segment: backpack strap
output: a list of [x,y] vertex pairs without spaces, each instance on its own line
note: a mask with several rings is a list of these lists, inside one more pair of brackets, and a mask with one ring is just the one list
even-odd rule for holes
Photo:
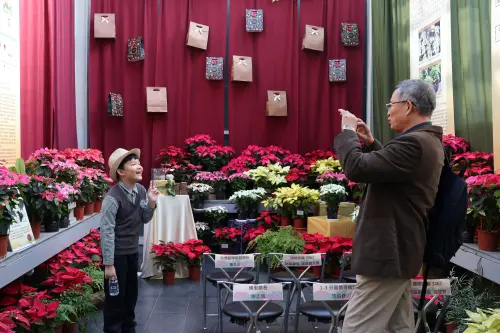
[[430,265],[426,264],[425,263],[424,272],[423,283],[421,292],[420,299],[418,306],[418,310],[420,313],[423,309],[425,304],[425,298],[427,290],[428,281],[428,277],[430,268]]

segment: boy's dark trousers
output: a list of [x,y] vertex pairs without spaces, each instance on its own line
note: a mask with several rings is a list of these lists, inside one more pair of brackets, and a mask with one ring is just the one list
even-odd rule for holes
[[103,314],[104,320],[104,333],[134,333],[136,324],[135,321],[135,310],[138,294],[138,253],[127,255],[115,255],[114,264],[119,285],[119,296],[109,296],[109,280],[105,280],[105,301]]

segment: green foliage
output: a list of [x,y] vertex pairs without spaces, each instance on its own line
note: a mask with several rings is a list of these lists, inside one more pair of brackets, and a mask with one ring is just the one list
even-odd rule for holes
[[62,304],[70,306],[74,309],[77,315],[77,318],[82,318],[91,315],[97,311],[97,308],[93,305],[92,300],[92,292],[93,294],[92,286],[88,285],[84,285],[81,289],[68,291],[62,294],[59,298]]
[[98,265],[94,264],[90,264],[90,265],[82,269],[92,280],[92,284],[91,285],[94,292],[104,290],[104,273],[100,267]]
[[19,174],[26,174],[26,170],[25,163],[24,159],[20,158],[16,159],[15,165],[9,168],[9,171],[15,172]]
[[[268,231],[261,235],[255,238],[255,240],[249,244],[249,248],[247,251],[251,248],[255,248],[255,252],[261,253],[261,261],[263,262],[267,261],[268,255],[270,253],[297,254],[303,251],[305,244],[304,239],[290,226],[282,228],[278,231]],[[279,261],[273,257],[271,263],[267,263],[273,268],[276,268],[280,266]]]

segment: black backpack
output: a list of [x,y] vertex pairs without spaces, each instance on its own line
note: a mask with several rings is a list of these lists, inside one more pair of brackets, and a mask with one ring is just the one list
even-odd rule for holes
[[427,287],[427,280],[430,267],[439,268],[445,268],[462,244],[462,240],[461,235],[465,229],[466,213],[468,206],[468,198],[466,182],[462,178],[465,171],[465,166],[458,175],[454,173],[447,158],[445,151],[445,159],[434,205],[429,212],[428,217],[429,224],[427,232],[427,242],[424,255],[424,262],[426,265],[424,272],[424,279],[420,302],[418,308],[422,311]]

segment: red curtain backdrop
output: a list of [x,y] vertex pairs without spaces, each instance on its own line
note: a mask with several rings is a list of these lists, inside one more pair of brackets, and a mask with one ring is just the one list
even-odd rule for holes
[[[173,0],[162,0],[160,6],[155,77],[151,84],[167,87],[168,111],[167,115],[157,115],[149,116],[154,119],[152,133],[152,154],[156,155],[161,149],[169,145],[183,147],[185,138],[200,133],[210,134],[219,144],[224,144],[224,81],[210,81],[205,78],[206,57],[225,57],[226,45],[226,26],[227,0],[191,0],[187,1]],[[186,35],[190,21],[209,26],[209,37],[207,51],[186,47]]]
[[[300,38],[303,38],[306,24],[321,26],[325,28],[325,45],[324,52],[317,52],[304,50],[300,52],[299,63],[300,68],[299,81],[299,152],[305,152],[316,149],[332,149],[334,137],[341,131],[341,118],[338,113],[339,108],[347,109],[361,118],[363,106],[364,54],[365,19],[365,0],[301,0],[300,15]],[[328,78],[328,59],[347,59],[347,82],[339,83],[329,83]],[[343,47],[340,40],[341,30],[341,23],[357,23],[360,34],[360,45],[356,47]]]
[[[155,75],[157,24],[158,0],[92,0],[91,5],[91,14],[89,58],[89,134],[91,147],[102,150],[106,159],[116,148],[140,148],[142,152],[141,160],[145,167],[145,179],[149,180],[150,168],[150,162],[153,158],[151,151],[152,134],[151,132],[153,117],[146,114],[146,86],[154,84]],[[94,13],[115,13],[116,21],[116,39],[97,39],[93,38],[94,20]],[[127,62],[127,39],[143,36],[146,57],[145,61],[133,62]],[[124,112],[124,117],[108,117],[106,112],[109,92],[121,94],[123,98]]]
[[[231,64],[233,55],[252,57],[253,73],[253,83],[229,82],[229,136],[230,144],[239,152],[250,144],[263,145],[278,145],[297,152],[299,145],[299,94],[298,66],[299,46],[297,35],[298,9],[296,0],[285,0],[274,2],[268,0],[239,0],[230,2],[229,64]],[[267,90],[282,90],[287,92],[288,117],[266,117]],[[245,25],[245,9],[264,9],[264,31],[257,33],[246,32]]]
[[51,147],[63,149],[69,147],[77,147],[74,66],[74,13],[72,1],[62,1],[52,0],[42,1],[20,0],[20,38],[21,134],[21,151],[23,158],[27,157],[35,150],[42,147]]

